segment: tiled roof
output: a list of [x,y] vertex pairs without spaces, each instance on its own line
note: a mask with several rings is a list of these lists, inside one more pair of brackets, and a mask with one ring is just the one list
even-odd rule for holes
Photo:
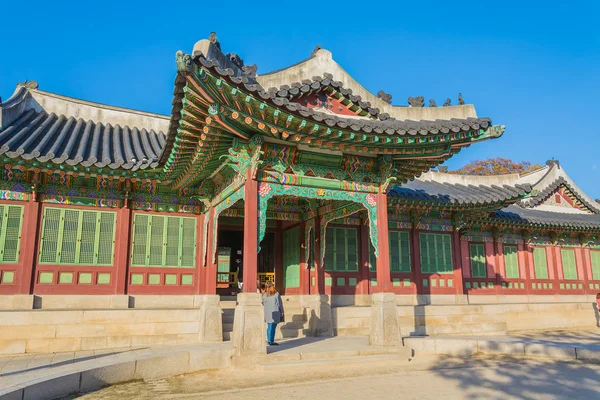
[[27,160],[35,159],[40,162],[66,163],[73,166],[79,164],[85,167],[95,166],[100,168],[107,167],[114,169],[121,168],[133,170],[158,167],[159,158],[165,144],[165,135],[161,132],[133,127],[99,123],[70,116],[29,109],[0,132],[0,154],[13,158],[21,157]]
[[[264,101],[272,103],[274,106],[327,125],[344,129],[350,129],[356,132],[373,133],[393,135],[420,135],[454,133],[480,129],[486,129],[492,125],[490,118],[458,118],[430,120],[400,120],[394,119],[385,114],[379,115],[379,110],[370,107],[370,103],[364,102],[359,97],[355,98],[360,106],[366,108],[371,115],[380,117],[378,119],[347,117],[316,111],[311,108],[305,107],[293,101],[296,93],[308,92],[321,85],[333,85],[332,77],[328,74],[322,78],[316,77],[311,81],[307,80],[299,83],[277,88],[263,88],[258,82],[255,77],[245,74],[239,66],[216,50],[212,51],[213,45],[208,55],[195,54],[195,61],[202,67],[228,80],[234,85],[249,93],[255,94]],[[337,89],[348,96],[352,96],[352,90],[340,87],[340,82],[335,83]]]
[[557,227],[571,227],[589,229],[596,229],[600,228],[600,215],[580,214],[571,214],[537,210],[533,209],[527,209],[516,205],[512,205],[494,213],[494,217],[511,223],[522,225],[531,225]]
[[492,185],[488,186],[484,185],[464,185],[456,183],[443,183],[432,181],[415,180],[394,188],[387,193],[389,197],[407,200],[422,201],[431,203],[453,205],[462,205],[471,204],[482,205],[515,201],[519,200],[531,191],[531,186],[527,184],[510,186],[508,185]]
[[580,190],[572,186],[569,181],[562,176],[559,177],[544,187],[530,199],[525,205],[529,207],[534,207],[541,204],[553,193],[562,186],[565,186],[576,198],[581,204],[596,213],[600,212],[600,207],[598,203],[587,201],[586,196],[582,196]]

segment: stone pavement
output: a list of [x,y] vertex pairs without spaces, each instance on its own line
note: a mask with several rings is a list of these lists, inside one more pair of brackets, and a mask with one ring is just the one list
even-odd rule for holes
[[[279,374],[283,380],[288,375],[294,378],[291,382],[296,382],[299,375],[313,378],[314,371],[320,368],[329,368],[330,376],[337,379],[345,376],[342,371],[352,374],[362,374],[367,366],[385,374],[384,365],[394,364],[391,371],[435,361],[439,355],[470,357],[484,355],[520,356],[516,360],[528,360],[524,356],[538,356],[568,360],[600,360],[600,336],[597,331],[556,331],[552,332],[529,332],[506,336],[447,336],[404,338],[406,347],[370,347],[368,337],[301,338],[282,341],[280,346],[268,347],[268,354],[257,357],[232,357],[233,351],[230,342],[211,344],[188,344],[78,352],[0,357],[0,399],[37,399],[52,398],[71,393],[97,390],[104,386],[136,380],[153,381],[201,371],[220,370],[226,375],[236,371],[252,371],[249,376]],[[351,365],[360,365],[355,370],[349,369]],[[338,375],[332,375],[332,371],[338,371]]]
[[[150,347],[117,349],[0,357],[0,400],[12,393],[19,399],[31,399],[52,398],[53,394],[64,395],[72,392],[93,390],[103,386],[134,380],[154,380],[176,375],[211,369],[228,368],[231,363],[232,350],[231,342],[211,344],[158,345]],[[403,348],[385,348],[369,347],[368,337],[335,337],[333,338],[312,338],[290,339],[282,341],[280,346],[268,346],[268,355],[260,357],[248,357],[239,359],[237,365],[263,365],[275,361],[293,362],[301,360],[364,356],[395,353]]]
[[431,354],[467,357],[479,354],[494,355],[504,355],[546,357],[558,359],[572,359],[592,361],[600,361],[600,329],[591,331],[544,331],[522,332],[499,336],[478,336],[470,335],[422,337],[412,337],[404,339],[405,346],[411,348],[418,354]]
[[[282,368],[283,363],[274,362],[270,370],[230,369],[200,373],[149,382],[135,382],[111,387],[77,397],[72,397],[80,400],[139,399],[168,400],[202,399],[206,398],[223,400],[272,398],[279,399],[412,399],[416,400],[441,399],[489,399],[493,400],[516,399],[600,399],[600,365],[575,361],[559,361],[550,359],[479,357],[465,359],[446,357],[415,358],[409,361],[400,357],[377,356],[348,358],[342,363],[325,362],[319,363],[308,361],[311,369]],[[364,360],[374,358],[371,362]]]

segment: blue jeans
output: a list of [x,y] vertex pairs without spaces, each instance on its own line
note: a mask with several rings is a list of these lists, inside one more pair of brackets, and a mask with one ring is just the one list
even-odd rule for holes
[[269,343],[273,343],[275,339],[275,334],[277,323],[268,323],[267,326],[267,342]]

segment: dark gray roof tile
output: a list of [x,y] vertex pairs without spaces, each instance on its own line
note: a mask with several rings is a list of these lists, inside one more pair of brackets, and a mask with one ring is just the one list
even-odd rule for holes
[[41,162],[66,163],[73,166],[80,164],[85,167],[97,166],[102,167],[108,166],[112,169],[122,168],[129,169],[143,169],[157,166],[159,156],[162,152],[166,142],[165,134],[158,132],[124,126],[96,123],[63,115],[49,114],[43,111],[28,110],[0,133],[0,153],[10,158],[21,157],[28,160],[36,159]]
[[600,228],[600,215],[579,213],[563,213],[523,208],[517,205],[511,205],[503,209],[495,212],[492,216],[496,219],[515,224],[522,225],[528,225],[550,227],[570,227],[586,229],[596,229]]
[[396,186],[388,192],[388,197],[407,200],[425,201],[441,205],[445,204],[449,205],[456,204],[464,205],[469,204],[476,204],[480,205],[513,202],[518,201],[531,191],[531,187],[527,185],[516,187],[505,185],[502,187],[497,186],[473,185],[465,185],[454,183],[414,180],[400,186]]

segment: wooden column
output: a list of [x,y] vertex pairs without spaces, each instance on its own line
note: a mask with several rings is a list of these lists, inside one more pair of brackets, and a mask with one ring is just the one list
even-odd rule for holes
[[202,255],[205,249],[202,247],[208,245],[204,243],[204,220],[205,216],[204,214],[200,214],[197,220],[197,224],[196,243],[197,241],[196,250],[195,292],[197,294],[203,294],[203,285],[205,281],[205,275],[206,269],[204,265],[204,260],[202,259]]
[[423,281],[423,274],[421,273],[420,254],[420,242],[419,233],[416,228],[416,222],[414,222],[410,232],[411,234],[410,244],[411,246],[411,258],[414,275],[415,285],[415,294],[419,295],[421,294],[429,294],[429,285],[427,288],[426,293],[425,292],[422,281]]
[[300,251],[300,264],[299,268],[300,288],[300,294],[309,294],[310,276],[309,271],[307,267],[306,252],[306,245],[307,247],[306,238],[306,223],[301,221],[300,226],[300,244],[301,242]]
[[203,289],[202,294],[216,294],[216,273],[217,269],[216,265],[215,254],[216,250],[213,245],[213,237],[218,234],[215,230],[214,216],[215,214],[212,206],[207,214],[209,220],[207,230],[208,230],[206,246],[207,246],[206,258],[204,270],[203,279],[200,284]]
[[279,290],[284,290],[283,267],[283,225],[281,220],[277,220],[277,224],[276,233],[274,238],[275,254],[275,263],[274,267],[275,281],[275,287]]
[[126,294],[128,289],[129,257],[129,245],[131,242],[132,212],[126,205],[117,211],[117,228],[115,246],[115,269],[116,281],[115,294]]
[[23,226],[21,234],[21,238],[20,255],[23,259],[19,262],[21,269],[21,273],[19,281],[19,286],[17,290],[17,294],[28,294],[32,293],[35,276],[35,266],[37,259],[37,244],[39,240],[41,227],[41,222],[40,203],[32,199],[29,203],[24,206],[24,211]]
[[377,285],[373,291],[376,292],[385,292],[391,288],[390,260],[389,255],[389,241],[388,236],[389,232],[388,225],[387,195],[383,192],[378,193],[376,198],[378,235],[378,249],[379,257],[377,257],[376,266],[376,273]]
[[359,231],[360,264],[360,280],[357,286],[356,294],[369,294],[370,278],[369,260],[370,240],[369,233],[368,218],[366,223],[361,223]]
[[451,237],[452,235],[452,247],[454,256],[453,259],[454,269],[453,267],[454,277],[454,285],[456,294],[464,294],[463,273],[463,261],[462,246],[460,237],[460,233],[457,231],[453,231]]
[[243,269],[243,292],[256,292],[257,270],[258,225],[258,186],[257,181],[253,179],[252,172],[249,168],[246,175],[246,181],[244,185],[245,194],[244,211],[244,231],[243,260],[244,264]]
[[314,238],[315,236],[314,247],[314,269],[313,273],[315,278],[315,284],[312,294],[325,294],[324,269],[323,265],[321,263],[322,256],[321,253],[321,231],[320,218],[317,216],[315,219]]

